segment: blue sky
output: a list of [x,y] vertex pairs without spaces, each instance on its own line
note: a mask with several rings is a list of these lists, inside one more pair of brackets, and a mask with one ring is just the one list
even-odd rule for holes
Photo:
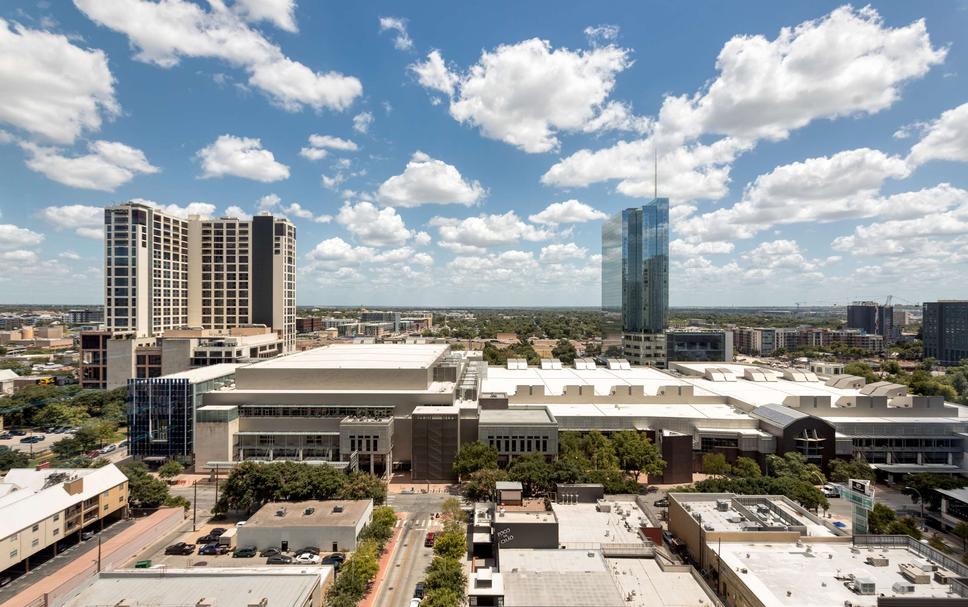
[[707,3],[460,3],[329,3],[288,0],[7,2],[0,9],[0,303],[96,303],[102,301],[101,207],[137,198],[179,213],[246,216],[265,210],[290,217],[298,227],[300,305],[599,305],[601,217],[651,198],[653,150],[659,155],[659,194],[673,199],[671,305],[832,304],[893,294],[902,303],[964,296],[968,237],[968,53],[968,2],[880,3],[862,7],[819,2]]

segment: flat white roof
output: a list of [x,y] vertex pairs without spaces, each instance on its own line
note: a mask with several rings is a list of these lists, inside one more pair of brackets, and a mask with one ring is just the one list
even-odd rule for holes
[[258,568],[217,568],[121,570],[104,573],[72,599],[64,603],[64,607],[86,607],[92,605],[118,605],[122,600],[134,605],[164,605],[175,604],[194,605],[203,598],[210,599],[217,606],[240,606],[256,604],[265,597],[269,606],[301,606],[307,603],[324,580],[333,574],[330,566],[310,566],[302,567],[290,565],[286,567]]
[[576,550],[507,549],[500,552],[501,572],[504,583],[504,606],[511,607],[618,607],[624,605],[624,601],[600,551]]
[[[513,394],[519,385],[543,385],[547,395],[562,395],[566,386],[593,386],[595,395],[609,395],[615,386],[644,386],[646,394],[656,394],[661,386],[687,385],[682,379],[652,367],[634,367],[622,370],[614,370],[603,367],[592,369],[544,369],[537,367],[530,367],[523,369],[508,369],[503,367],[489,366],[481,387],[482,394],[491,392]],[[700,391],[695,391],[696,395],[713,395]]]
[[634,592],[634,597],[625,604],[629,607],[692,607],[715,604],[688,571],[663,571],[654,559],[641,559],[613,558],[605,560],[622,595],[628,597]]
[[[706,500],[696,499],[690,499],[695,495],[703,494],[689,494],[685,499],[679,500],[684,504],[688,504],[690,508],[690,514],[699,513],[702,518],[700,525],[712,527],[712,531],[745,531],[753,527],[752,532],[763,522],[772,527],[788,527],[790,524],[772,511],[761,513],[757,511],[756,504],[745,506],[761,519],[759,521],[749,520],[739,510],[735,509],[732,497],[725,497],[721,494],[709,494],[710,499]],[[781,500],[765,497],[761,501],[768,502],[796,521],[798,525],[805,527],[807,536],[837,537],[828,528],[811,520],[795,510]],[[730,504],[728,509],[724,511],[718,509],[717,502],[722,499],[728,500]]]
[[547,404],[548,410],[557,419],[569,417],[639,417],[646,418],[653,417],[722,420],[754,420],[744,413],[727,404],[688,404],[684,403],[664,404],[582,404]]
[[249,369],[418,369],[428,368],[450,348],[445,344],[335,344],[258,362],[248,366]]
[[156,379],[186,379],[192,384],[204,382],[235,373],[236,369],[245,365],[232,363],[221,363],[215,365],[207,366],[162,376]]
[[638,532],[640,524],[648,520],[634,501],[624,501],[607,499],[606,502],[611,505],[611,512],[599,512],[594,503],[564,504],[551,504],[559,523],[559,544],[566,547],[576,544],[586,546],[598,547],[602,544],[618,543],[623,544],[642,542]]
[[[723,566],[731,568],[766,607],[827,607],[848,602],[856,607],[876,607],[879,596],[920,598],[929,597],[952,598],[948,584],[938,584],[930,574],[931,583],[926,584],[910,584],[899,572],[899,565],[909,563],[928,566],[928,561],[904,548],[870,547],[862,546],[854,553],[850,543],[808,543],[798,546],[794,544],[721,542],[709,542],[709,548],[721,554]],[[875,584],[875,593],[871,595],[860,595],[845,587],[844,580],[836,578],[849,575],[872,580]],[[885,556],[890,562],[887,566],[878,567],[865,563],[867,557]],[[915,589],[913,593],[898,593],[893,590],[894,583],[902,583]]]

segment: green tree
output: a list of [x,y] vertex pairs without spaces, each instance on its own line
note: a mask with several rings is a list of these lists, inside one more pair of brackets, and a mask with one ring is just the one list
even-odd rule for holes
[[460,500],[454,497],[449,497],[441,504],[441,515],[445,521],[452,521],[458,523],[463,523],[467,520],[467,515],[463,509]]
[[88,413],[85,408],[76,406],[63,402],[53,402],[44,406],[34,414],[33,423],[38,426],[45,427],[70,426],[78,425],[85,421],[88,417]]
[[20,468],[27,467],[29,460],[28,454],[7,448],[0,448],[0,471],[7,471],[13,468]]
[[880,502],[876,502],[873,508],[868,514],[868,527],[870,532],[874,534],[885,534],[890,527],[897,519],[895,511],[884,504]]
[[462,563],[458,559],[436,557],[432,561],[430,566],[427,571],[426,582],[427,589],[430,590],[441,588],[448,589],[458,594],[459,598],[463,601],[465,593],[466,583],[466,577]]
[[726,460],[724,454],[716,452],[704,453],[702,460],[702,469],[705,474],[717,476],[726,476],[731,472],[732,468]]
[[812,463],[808,463],[805,457],[797,452],[786,452],[782,457],[771,454],[767,456],[767,471],[769,475],[780,477],[792,477],[813,484],[826,484],[826,479],[817,465]]
[[474,441],[465,444],[460,447],[454,460],[453,467],[454,472],[460,476],[466,475],[482,469],[496,469],[498,466],[498,450],[492,446],[479,441]]
[[761,468],[757,462],[751,458],[743,456],[738,456],[731,470],[734,475],[741,478],[760,478],[762,474]]
[[929,537],[928,542],[929,546],[945,554],[949,553],[951,549],[938,534],[934,533]]
[[563,363],[566,364],[572,364],[577,356],[577,352],[575,347],[568,339],[562,338],[552,350],[552,355]]
[[964,479],[959,476],[928,473],[916,473],[905,476],[905,486],[903,493],[909,496],[914,503],[918,503],[921,495],[929,509],[936,510],[940,508],[941,496],[936,490],[941,489],[954,489],[962,487],[965,483]]
[[433,551],[435,556],[447,559],[463,559],[466,555],[467,550],[465,533],[462,526],[455,525],[452,529],[441,534],[435,538]]
[[128,479],[129,504],[137,508],[155,508],[163,505],[170,496],[167,483],[149,475],[145,466],[139,462],[131,462],[118,466]]
[[397,521],[397,517],[393,508],[388,506],[380,506],[373,509],[371,524],[393,528]]
[[181,474],[184,470],[184,466],[178,461],[170,458],[159,467],[158,472],[159,477],[167,481],[169,481]]
[[844,368],[844,373],[850,375],[862,377],[869,383],[880,381],[880,377],[876,374],[870,366],[864,363],[855,361],[847,364]]
[[515,458],[508,469],[508,477],[512,480],[521,482],[526,496],[531,497],[546,493],[552,489],[552,467],[546,460],[544,455],[540,453],[528,453]]
[[449,588],[434,588],[427,591],[423,599],[420,603],[421,607],[460,607],[463,603],[460,594],[454,590]]
[[343,488],[340,494],[343,499],[351,499],[355,500],[364,499],[373,499],[375,504],[381,504],[385,502],[387,491],[386,484],[383,480],[372,474],[361,472],[353,472],[347,478]]
[[496,469],[481,469],[468,475],[463,485],[462,490],[463,494],[468,500],[475,501],[493,500],[495,496],[496,482],[509,479],[507,471]]
[[835,459],[830,461],[829,466],[829,477],[831,481],[841,483],[847,482],[850,479],[857,479],[874,480],[875,476],[874,471],[862,456],[858,455],[849,462],[842,459]]
[[963,543],[963,552],[968,552],[968,523],[963,522],[959,522],[952,530],[952,534],[962,539]]
[[635,431],[617,432],[611,436],[620,467],[634,479],[643,471],[651,477],[662,473],[666,467],[666,462],[661,456],[656,445],[649,440],[645,434]]

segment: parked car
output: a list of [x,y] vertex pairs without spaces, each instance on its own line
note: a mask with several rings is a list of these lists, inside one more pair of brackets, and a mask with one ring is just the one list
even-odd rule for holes
[[220,545],[216,543],[209,543],[204,545],[199,548],[198,553],[200,555],[218,555],[227,554],[230,549],[226,546]]
[[321,564],[326,565],[332,566],[334,570],[338,572],[345,561],[345,555],[339,553],[336,553],[325,556],[322,560]]
[[664,508],[668,507],[669,503],[669,502],[668,498],[662,498],[654,502],[654,506],[660,508]]
[[35,444],[40,442],[44,440],[45,436],[43,435],[34,435],[26,437],[20,439],[20,443],[27,444]]
[[127,448],[129,444],[129,440],[124,440],[117,444],[118,449],[119,448]]
[[96,533],[95,531],[83,531],[80,536],[81,540],[85,541],[94,537]]
[[272,565],[289,564],[293,563],[294,559],[288,555],[277,554],[267,558],[266,563],[268,565]]
[[195,544],[190,544],[183,542],[179,542],[165,548],[165,555],[190,555],[194,553],[196,548]]
[[256,556],[258,551],[254,546],[237,547],[233,553],[233,557],[238,558],[251,558]]
[[227,530],[226,528],[217,527],[212,529],[209,533],[212,537],[216,537],[217,538],[222,536]]
[[27,431],[17,429],[19,430],[10,430],[9,433],[13,436],[25,436],[27,435]]
[[90,451],[85,454],[88,457],[92,458],[96,458],[101,454],[100,450],[96,449],[91,451]]
[[114,451],[118,448],[116,444],[110,444],[100,449],[100,454],[105,454],[110,453]]
[[196,544],[202,545],[209,544],[217,542],[218,538],[210,534],[196,538]]
[[14,577],[10,575],[5,575],[7,576],[0,576],[0,588],[4,587],[10,584],[14,579]]
[[3,432],[5,433],[0,433],[0,440],[9,440],[13,438],[13,434],[12,434],[8,432]]
[[413,597],[419,599],[423,599],[425,592],[425,583],[421,581],[416,584]]
[[433,547],[435,542],[436,534],[435,532],[428,532],[425,539],[425,547]]
[[318,554],[311,554],[313,553],[302,553],[295,557],[294,562],[302,564],[320,564],[322,560]]
[[840,492],[838,487],[834,485],[830,484],[826,484],[822,487],[822,491],[826,497],[831,498],[836,498],[840,497]]
[[271,547],[273,548],[268,548],[264,550],[259,555],[265,557],[270,557],[277,556],[283,553],[277,548]]
[[417,598],[412,598],[410,602],[409,607],[420,607],[421,601],[421,599]]
[[300,554],[309,553],[315,555],[319,555],[319,550],[317,547],[309,546],[296,551],[295,550],[295,554]]

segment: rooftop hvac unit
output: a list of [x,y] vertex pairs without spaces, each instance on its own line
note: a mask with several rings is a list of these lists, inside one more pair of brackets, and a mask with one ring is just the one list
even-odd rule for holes
[[284,507],[280,507],[276,512],[276,516],[281,517],[285,516],[287,509]]
[[705,530],[710,532],[715,530],[715,528],[713,525],[706,523],[708,524],[704,524],[703,527]]
[[716,499],[716,507],[718,511],[724,512],[729,510],[730,501],[726,499]]
[[314,514],[315,510],[315,508],[311,507],[306,507],[304,511],[304,515],[310,515]]
[[344,509],[342,505],[335,505],[333,508],[333,512],[335,513],[339,513],[343,512]]
[[702,520],[702,516],[701,513],[697,512],[693,512],[692,514],[693,518],[699,522],[703,521]]
[[868,556],[865,562],[869,565],[876,567],[885,567],[889,566],[889,559],[884,556]]
[[892,587],[893,592],[900,594],[910,594],[915,592],[915,587],[911,584],[900,582],[895,582]]
[[869,578],[857,578],[855,581],[857,593],[863,595],[874,595],[876,592],[876,585],[874,580]]

